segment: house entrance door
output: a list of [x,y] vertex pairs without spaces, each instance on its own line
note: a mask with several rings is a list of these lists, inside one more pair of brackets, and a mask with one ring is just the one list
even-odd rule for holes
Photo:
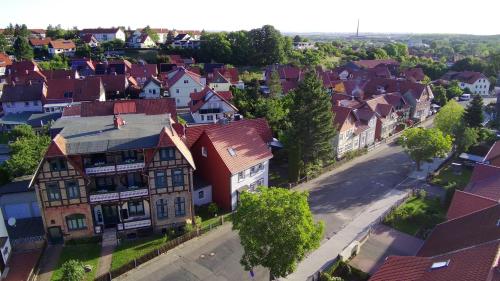
[[117,207],[116,205],[102,205],[103,216],[104,226],[106,228],[112,227],[116,227],[116,226],[119,221]]

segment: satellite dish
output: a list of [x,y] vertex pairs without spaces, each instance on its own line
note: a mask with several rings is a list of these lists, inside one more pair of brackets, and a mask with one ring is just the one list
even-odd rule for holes
[[8,222],[9,226],[10,226],[14,227],[16,223],[16,218],[14,217],[10,217],[8,220]]

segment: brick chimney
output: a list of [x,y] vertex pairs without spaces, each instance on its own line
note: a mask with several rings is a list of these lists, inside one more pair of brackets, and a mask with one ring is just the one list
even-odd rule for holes
[[126,122],[118,115],[114,115],[113,121],[114,125],[114,126],[116,129],[120,129],[122,126],[126,125]]

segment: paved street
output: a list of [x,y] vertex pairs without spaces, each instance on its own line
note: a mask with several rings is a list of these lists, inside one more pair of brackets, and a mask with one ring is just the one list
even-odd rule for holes
[[[382,144],[374,150],[345,164],[340,167],[298,187],[297,190],[306,190],[310,192],[310,206],[316,220],[325,220],[326,228],[324,243],[329,242],[328,238],[336,234],[348,224],[353,221],[358,226],[361,213],[372,205],[385,199],[392,189],[397,195],[397,190],[403,190],[417,185],[419,181],[407,179],[407,176],[413,168],[412,162],[399,146],[392,144]],[[251,279],[239,264],[242,251],[237,235],[231,231],[227,225],[222,229],[198,239],[196,243],[189,243],[145,265],[118,280],[182,280],[190,281],[197,280],[268,280],[268,276],[263,268],[256,269],[256,276]],[[335,245],[341,249],[347,245]],[[214,257],[205,257],[214,252]],[[331,252],[332,257],[337,255]],[[205,258],[199,258],[204,254]]]

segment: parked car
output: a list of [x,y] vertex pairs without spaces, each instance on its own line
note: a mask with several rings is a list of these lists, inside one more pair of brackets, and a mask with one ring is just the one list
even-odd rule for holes
[[469,94],[462,94],[464,95],[460,96],[459,100],[462,101],[469,101],[471,99],[471,95]]

